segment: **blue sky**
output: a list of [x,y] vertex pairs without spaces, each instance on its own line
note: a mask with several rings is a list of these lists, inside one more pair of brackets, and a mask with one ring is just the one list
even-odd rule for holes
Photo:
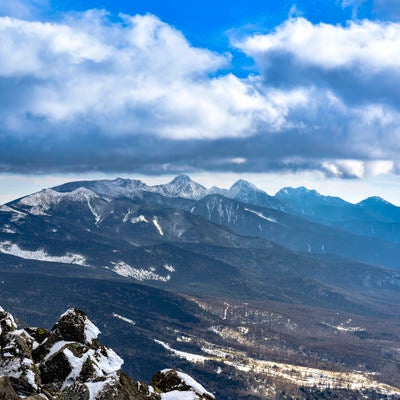
[[164,181],[179,173],[191,174],[204,184],[226,186],[241,177],[251,180],[270,194],[284,185],[304,185],[354,201],[370,195],[381,195],[399,205],[400,98],[400,13],[394,0],[210,1],[197,2],[165,1],[101,1],[0,0],[0,144],[0,202],[67,180],[119,176],[141,177],[149,182]]

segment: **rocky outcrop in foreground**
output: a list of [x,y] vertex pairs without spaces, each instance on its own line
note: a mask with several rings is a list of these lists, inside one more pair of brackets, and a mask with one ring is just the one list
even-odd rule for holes
[[181,372],[169,369],[157,372],[154,376],[150,385],[135,381],[121,371],[123,360],[110,348],[100,345],[98,338],[100,331],[87,317],[83,312],[77,309],[68,309],[50,331],[40,328],[31,328],[19,329],[12,315],[0,307],[0,400],[18,400],[23,398],[27,400],[143,400],[214,400],[214,396],[191,377]]

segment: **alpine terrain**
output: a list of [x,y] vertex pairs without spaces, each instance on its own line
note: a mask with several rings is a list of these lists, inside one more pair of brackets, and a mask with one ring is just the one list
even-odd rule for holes
[[99,330],[87,317],[83,312],[77,309],[70,309],[63,313],[50,332],[42,328],[32,328],[18,329],[15,319],[11,314],[0,308],[0,338],[1,342],[0,369],[3,375],[0,379],[0,397],[5,400],[14,400],[25,398],[32,400],[49,399],[88,399],[161,400],[176,399],[199,400],[214,400],[214,396],[187,374],[170,369],[159,371],[153,377],[150,386],[133,380],[121,371],[123,360],[111,349],[100,345],[98,340]]
[[[369,198],[355,205],[305,188],[283,188],[274,197],[241,179],[229,189],[206,188],[182,174],[164,185],[150,186],[138,180],[124,179],[71,182],[17,199],[0,207],[0,303],[7,311],[2,310],[1,365],[2,384],[16,396],[41,396],[48,399],[109,399],[107,389],[119,394],[117,398],[207,399],[215,397],[219,399],[400,399],[400,336],[398,327],[400,315],[400,209],[380,198]],[[45,327],[19,330],[9,312],[25,325]],[[187,395],[169,393],[183,388],[191,393]],[[99,329],[105,346],[100,346],[97,339]],[[151,385],[136,384],[128,375]],[[207,390],[193,380],[206,383]],[[80,310],[87,312],[94,324]]]

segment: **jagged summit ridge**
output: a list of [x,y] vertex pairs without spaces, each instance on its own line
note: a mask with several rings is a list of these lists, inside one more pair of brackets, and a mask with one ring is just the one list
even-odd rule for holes
[[185,399],[202,400],[213,400],[214,396],[192,378],[184,373],[172,370],[159,371],[155,375],[150,386],[134,381],[121,371],[123,360],[110,348],[100,345],[98,338],[100,331],[80,309],[72,308],[63,313],[50,331],[42,328],[31,328],[19,329],[12,315],[0,307],[0,398],[6,400],[17,400],[23,398],[31,400],[41,399],[50,400],[142,400],[146,399],[155,400]]
[[[247,203],[286,211],[290,210],[291,202],[308,201],[319,201],[339,205],[353,205],[338,197],[322,195],[315,190],[304,187],[283,187],[273,196],[260,189],[252,183],[243,179],[239,179],[228,189],[221,188],[215,186],[208,188],[193,180],[187,175],[182,174],[177,176],[168,183],[151,186],[137,179],[118,178],[111,180],[77,181],[68,183],[49,189],[45,189],[8,204],[17,203],[30,208],[29,213],[40,215],[45,215],[47,210],[64,200],[68,200],[92,203],[100,198],[107,201],[118,198],[124,198],[134,199],[146,192],[153,193],[172,198],[181,198],[193,200],[200,200],[208,195],[217,194]],[[367,207],[379,204],[399,208],[376,195],[359,202],[357,206]]]
[[239,179],[231,186],[229,190],[232,195],[233,195],[239,191],[242,190],[251,190],[256,191],[260,190],[255,185],[248,181],[241,179]]

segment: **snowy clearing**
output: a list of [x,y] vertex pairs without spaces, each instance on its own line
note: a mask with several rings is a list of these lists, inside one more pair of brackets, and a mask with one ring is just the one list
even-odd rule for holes
[[135,268],[129,265],[124,262],[112,262],[113,266],[112,271],[122,276],[132,278],[140,281],[144,281],[149,280],[167,282],[172,278],[169,274],[166,276],[161,276],[154,272],[154,268],[151,267],[147,269],[143,268]]
[[87,266],[85,257],[81,255],[77,254],[69,253],[63,256],[52,256],[48,254],[42,249],[34,250],[35,251],[21,249],[17,244],[14,244],[8,241],[0,242],[0,253],[12,255],[21,258],[26,259],[57,263],[72,264]]

